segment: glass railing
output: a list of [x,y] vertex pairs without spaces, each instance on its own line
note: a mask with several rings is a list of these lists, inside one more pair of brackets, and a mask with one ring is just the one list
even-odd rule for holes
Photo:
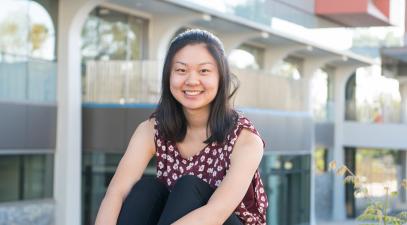
[[88,103],[107,103],[120,104],[143,103],[157,103],[160,96],[161,76],[158,70],[158,63],[154,61],[87,61],[85,64],[85,68],[83,82],[83,102]]
[[291,111],[304,111],[304,106],[303,92],[304,90],[304,81],[300,79],[298,80],[270,73],[264,71],[244,69],[233,68],[232,71],[238,78],[240,82],[240,86],[235,101],[235,105],[242,107],[267,108],[271,109]]
[[5,101],[22,101],[37,102],[56,103],[56,94],[57,64],[55,61],[51,61],[36,59],[15,55],[6,55],[2,54],[0,61],[0,100]]

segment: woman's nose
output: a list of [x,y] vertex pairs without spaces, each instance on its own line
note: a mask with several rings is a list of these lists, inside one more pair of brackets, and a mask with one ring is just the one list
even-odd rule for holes
[[199,84],[198,74],[194,73],[196,72],[193,72],[189,73],[189,74],[185,83],[188,85],[195,85]]

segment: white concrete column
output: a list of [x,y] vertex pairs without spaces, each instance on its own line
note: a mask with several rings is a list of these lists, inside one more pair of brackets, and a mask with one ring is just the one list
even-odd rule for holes
[[304,61],[302,73],[303,87],[303,93],[304,99],[303,104],[303,110],[307,111],[311,113],[312,113],[312,109],[311,88],[311,83],[315,73],[318,69],[322,67],[326,64],[332,61],[338,60],[341,58],[338,56],[332,56],[328,57],[321,57],[309,58]]
[[202,15],[197,13],[192,12],[188,12],[181,15],[153,15],[150,25],[149,44],[150,44],[149,53],[149,58],[155,60],[162,62],[164,59],[170,42],[177,30],[183,27],[188,26],[191,22],[195,20],[202,19]]
[[[403,77],[403,78],[398,78],[401,97],[401,110],[400,114],[402,123],[407,124],[407,78]],[[405,150],[400,150],[402,151],[400,155],[401,155],[401,179],[407,179],[407,149],[403,149]],[[400,199],[402,203],[402,204],[406,205],[407,203],[407,191],[406,191],[402,188],[400,192]]]
[[297,44],[298,45],[293,45],[274,47],[270,47],[266,48],[265,54],[264,58],[265,62],[264,70],[269,72],[273,70],[274,66],[276,66],[277,63],[281,61],[289,55],[294,52],[302,50],[307,49],[307,45],[303,45]]
[[[311,87],[311,83],[314,76],[316,70],[320,68],[331,61],[336,60],[340,57],[338,56],[331,57],[327,57],[309,58],[304,61],[302,73],[303,87],[303,96],[304,96],[303,100],[304,104],[303,106],[303,110],[309,112],[312,116],[312,110]],[[313,165],[315,165],[314,159],[315,147],[315,138],[312,134],[312,138],[311,153],[311,169],[310,167],[311,173],[311,196],[310,200],[311,204],[310,211],[310,217],[311,225],[313,225],[316,223],[315,202],[315,169]]]
[[237,48],[240,45],[246,41],[252,39],[252,38],[261,37],[263,33],[254,31],[252,32],[232,33],[217,33],[218,38],[222,41],[226,55],[229,55],[233,49]]
[[[346,66],[337,68],[335,72],[334,83],[334,107],[335,105],[334,120],[335,127],[334,130],[334,139],[333,160],[337,160],[336,161],[338,165],[344,165],[343,132],[343,125],[345,121],[345,93],[346,83],[349,78],[355,71],[361,65],[356,65],[352,66]],[[343,178],[338,176],[334,176],[333,183],[333,199],[332,218],[338,221],[346,219],[345,198],[345,188]]]
[[58,75],[57,84],[57,134],[54,170],[54,186],[55,212],[55,219],[54,224],[63,225],[81,225],[81,161],[82,156],[81,139],[81,71],[80,66],[81,62],[80,45],[81,31],[85,20],[89,12],[102,0],[59,0],[58,39],[58,66],[57,71]]
[[400,86],[399,85],[401,97],[401,110],[400,114],[401,118],[401,122],[407,124],[407,80],[401,80],[400,78],[399,82]]

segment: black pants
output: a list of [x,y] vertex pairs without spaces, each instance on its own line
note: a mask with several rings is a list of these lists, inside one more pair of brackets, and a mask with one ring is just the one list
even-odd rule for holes
[[[190,212],[206,204],[214,191],[215,190],[206,183],[195,176],[187,175],[178,179],[171,192],[168,191],[165,185],[153,177],[144,177],[135,184],[124,201],[118,218],[117,225],[169,225]],[[224,225],[243,225],[240,219],[234,213],[225,221]]]

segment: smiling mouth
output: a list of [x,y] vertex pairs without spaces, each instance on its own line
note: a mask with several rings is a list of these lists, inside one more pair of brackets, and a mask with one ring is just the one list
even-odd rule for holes
[[202,91],[183,91],[183,93],[189,96],[195,96],[200,94],[204,92]]

